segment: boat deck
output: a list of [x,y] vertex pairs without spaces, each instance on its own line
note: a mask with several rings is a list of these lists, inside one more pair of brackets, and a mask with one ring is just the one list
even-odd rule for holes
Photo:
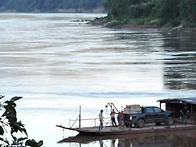
[[61,125],[57,125],[57,127],[70,130],[77,131],[81,134],[86,135],[114,135],[127,134],[131,134],[148,133],[165,132],[173,131],[190,130],[196,129],[196,125],[188,124],[189,125],[184,125],[176,124],[171,126],[163,125],[157,126],[153,124],[146,124],[144,128],[139,128],[133,127],[129,128],[125,127],[115,127],[109,126],[105,127],[100,131],[96,125],[96,127],[92,127],[76,128],[67,128]]

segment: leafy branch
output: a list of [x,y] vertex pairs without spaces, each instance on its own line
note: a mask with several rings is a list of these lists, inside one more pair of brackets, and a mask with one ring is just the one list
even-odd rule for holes
[[[37,142],[33,139],[28,139],[28,134],[23,123],[22,122],[17,120],[17,116],[16,107],[17,106],[15,102],[18,100],[19,100],[23,97],[16,96],[7,101],[6,99],[6,101],[2,103],[0,102],[1,109],[0,110],[4,111],[0,118],[0,146],[10,147],[14,146],[21,147],[27,146],[34,147],[39,147],[43,145],[43,141],[41,140],[38,142]],[[11,142],[7,140],[7,139],[5,136],[5,132],[7,132],[7,128],[11,129],[10,130],[10,135],[13,140]],[[25,135],[25,137],[20,137],[18,138],[14,135],[18,133],[26,134]],[[0,95],[0,99],[4,98],[4,96]],[[23,142],[24,140],[25,142],[25,143]]]

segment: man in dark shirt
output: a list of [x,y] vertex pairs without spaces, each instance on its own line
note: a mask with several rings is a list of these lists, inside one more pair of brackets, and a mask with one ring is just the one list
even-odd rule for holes
[[189,111],[188,110],[187,106],[186,106],[181,110],[180,111],[182,114],[182,126],[183,124],[186,125],[186,123],[188,116]]

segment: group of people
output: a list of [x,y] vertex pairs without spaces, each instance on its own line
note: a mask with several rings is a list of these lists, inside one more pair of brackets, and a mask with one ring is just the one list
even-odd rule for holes
[[[123,122],[124,118],[123,111],[117,113],[113,110],[115,109],[112,109],[111,113],[110,113],[112,125],[113,127],[117,127],[117,124],[115,118],[115,114],[118,114],[117,118],[118,122],[118,126],[121,127],[123,126]],[[182,115],[182,125],[186,125],[187,123],[188,115],[189,111],[187,106],[185,104],[185,107],[181,110],[180,111]],[[103,110],[101,110],[99,114],[99,122],[100,120],[99,130],[102,130],[103,128],[103,120],[104,122],[103,117]]]
[[[123,122],[124,118],[123,111],[119,112],[118,113],[113,110],[115,109],[112,109],[111,113],[110,113],[112,125],[113,127],[117,127],[116,119],[115,118],[115,114],[118,114],[117,118],[118,122],[118,126],[120,127],[123,126]],[[103,117],[103,110],[100,110],[99,117],[100,125],[99,126],[99,130],[102,130],[103,128],[103,120],[104,122]]]

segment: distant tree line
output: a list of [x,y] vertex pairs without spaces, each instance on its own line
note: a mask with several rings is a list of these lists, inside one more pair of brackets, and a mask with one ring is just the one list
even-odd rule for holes
[[126,24],[130,22],[130,20],[136,20],[138,24],[140,24],[155,20],[156,23],[161,26],[175,26],[180,25],[192,27],[196,27],[196,0],[0,0],[0,11],[12,10],[16,12],[34,12],[36,9],[40,12],[56,12],[60,9],[80,9],[89,10],[97,8],[103,6],[108,13],[108,17],[105,17],[105,21],[117,20],[118,24]]
[[71,8],[76,9],[82,8],[86,10],[90,10],[95,8],[102,7],[102,3],[106,0],[0,0],[0,5],[1,11],[13,10],[17,12],[33,12],[36,10],[40,10],[40,12],[54,12],[59,9],[67,9]]
[[181,24],[185,26],[195,27],[196,25],[196,0],[108,0],[104,3],[104,7],[109,10],[109,12],[107,18],[109,20],[114,20],[114,19],[126,24],[127,23],[132,19],[137,20],[142,23],[143,22],[147,22],[145,21],[156,19],[160,19],[159,24],[160,25],[165,25],[176,26]]

